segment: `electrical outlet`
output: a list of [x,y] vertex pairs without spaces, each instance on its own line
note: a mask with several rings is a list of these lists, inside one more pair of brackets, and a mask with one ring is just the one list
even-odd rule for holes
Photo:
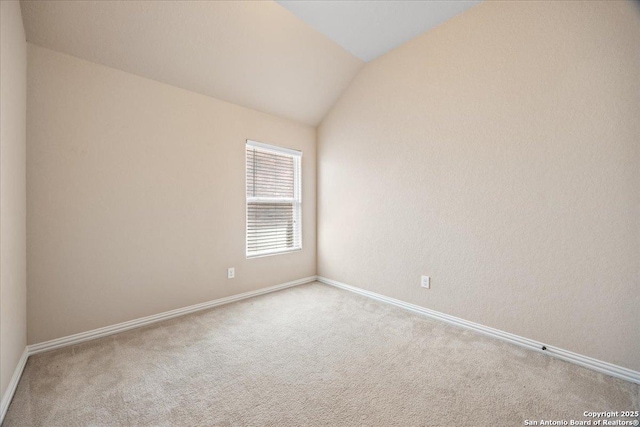
[[423,276],[425,275],[421,276],[421,287],[429,289],[430,287],[430,277],[428,276]]
[[228,268],[228,279],[233,279],[235,276],[235,268]]

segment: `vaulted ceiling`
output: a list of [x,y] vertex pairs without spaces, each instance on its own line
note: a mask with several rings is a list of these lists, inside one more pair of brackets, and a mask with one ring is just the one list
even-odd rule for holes
[[27,39],[30,43],[250,108],[316,126],[364,64],[363,59],[372,59],[472,5],[477,2],[380,2],[377,6],[372,2],[281,2],[285,7],[273,1],[21,1]]
[[420,1],[412,0],[365,1],[359,0],[315,0],[311,1],[289,0],[275,0],[280,4],[340,45],[355,56],[366,62],[372,60],[479,3],[481,0],[424,0]]
[[318,123],[364,63],[274,2],[176,1],[22,1],[22,13],[28,42],[101,64],[247,107],[314,125]]

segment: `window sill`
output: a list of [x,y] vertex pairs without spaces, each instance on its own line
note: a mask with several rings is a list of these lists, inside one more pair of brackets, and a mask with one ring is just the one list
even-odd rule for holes
[[280,250],[272,252],[256,253],[258,254],[246,255],[247,260],[248,259],[260,258],[267,257],[277,255],[287,254],[289,253],[301,251],[303,249],[300,247],[296,248],[288,249],[284,250]]

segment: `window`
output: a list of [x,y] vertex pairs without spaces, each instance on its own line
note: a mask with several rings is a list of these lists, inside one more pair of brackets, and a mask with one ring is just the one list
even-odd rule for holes
[[246,180],[247,184],[246,195],[247,208],[246,239],[246,253],[248,258],[292,251],[301,249],[301,152],[247,140],[246,147]]

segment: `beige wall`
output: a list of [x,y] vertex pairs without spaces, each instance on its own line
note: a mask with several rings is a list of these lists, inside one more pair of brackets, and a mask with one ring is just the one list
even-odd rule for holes
[[15,1],[0,1],[0,8],[0,194],[0,396],[4,394],[26,345],[26,273],[25,224],[26,190],[25,178],[26,116],[26,91],[27,49],[19,2]]
[[30,43],[213,97],[276,115],[316,126],[362,66],[361,61],[274,1],[187,1],[106,1],[24,1],[22,5],[26,32]]
[[[365,66],[318,130],[318,273],[329,278],[640,371],[640,161],[640,18],[637,4],[622,2],[486,2]],[[432,276],[431,290],[419,288],[420,274]]]
[[[140,317],[314,275],[316,258],[315,225],[315,128],[309,127],[41,48],[29,44],[28,81],[28,146],[27,150],[28,214],[28,342],[36,343]],[[249,260],[245,259],[245,172],[244,145],[246,138],[303,150],[303,251]],[[236,267],[236,279],[226,279],[227,267]]]

